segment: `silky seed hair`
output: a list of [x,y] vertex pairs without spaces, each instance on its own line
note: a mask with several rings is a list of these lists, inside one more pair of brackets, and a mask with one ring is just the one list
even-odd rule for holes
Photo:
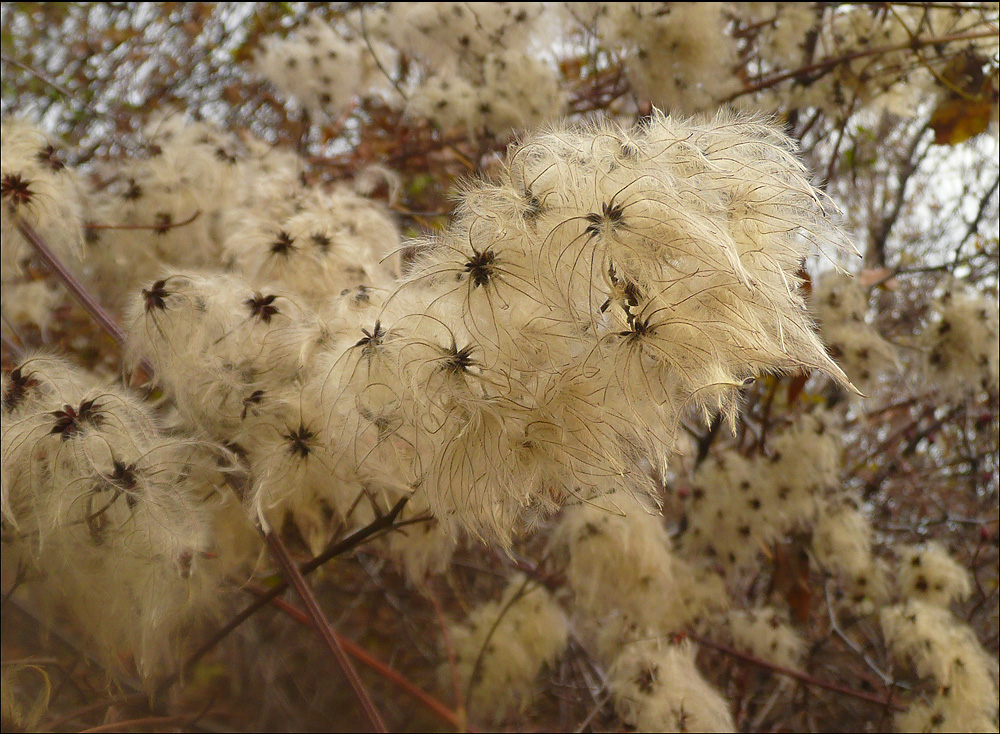
[[[464,692],[469,712],[477,718],[499,722],[505,714],[530,702],[538,675],[546,665],[554,665],[567,643],[570,628],[565,614],[545,588],[516,573],[498,601],[488,602],[473,609],[464,621],[451,626],[450,637],[455,653],[455,666],[460,690]],[[452,673],[451,665],[444,664],[438,673],[446,685]]]
[[[74,169],[66,165],[65,155],[43,132],[27,122],[7,119],[0,124],[0,137],[3,153],[0,169],[0,228],[3,243],[0,252],[3,283],[17,281],[25,260],[31,254],[31,248],[17,229],[16,222],[21,219],[55,247],[58,255],[68,262],[78,262],[82,254],[83,237],[82,188]],[[4,292],[5,309],[8,295]]]
[[900,726],[918,723],[933,730],[947,730],[952,724],[963,724],[975,730],[982,730],[984,722],[992,722],[986,728],[994,727],[997,714],[996,663],[980,644],[973,630],[944,607],[914,599],[882,608],[879,615],[882,631],[890,653],[900,663],[910,666],[917,675],[931,683],[935,692],[928,703],[917,701],[906,711],[898,715],[897,722]]
[[[295,282],[287,266],[305,247],[312,256],[326,254],[305,226],[295,237],[284,225],[266,224],[257,238],[239,235],[233,245],[259,259],[239,266],[262,281],[252,292],[235,276],[166,275],[145,288],[134,309],[129,353],[151,359],[187,415],[219,439],[254,416],[262,431],[271,430],[263,408],[284,388],[330,396],[322,430],[307,430],[323,437],[326,458],[354,455],[361,463],[354,471],[381,487],[421,486],[433,513],[449,526],[508,543],[519,522],[530,525],[568,500],[615,489],[643,493],[642,456],[666,463],[677,421],[689,407],[733,413],[737,391],[748,377],[766,371],[819,367],[843,379],[818,342],[797,290],[796,271],[812,240],[839,242],[820,197],[810,188],[782,135],[763,122],[721,118],[709,123],[656,116],[639,131],[606,126],[560,128],[532,137],[512,148],[497,182],[468,185],[461,214],[389,296],[369,304],[367,334],[338,338],[343,321],[309,339],[293,323],[306,317],[308,301],[263,288],[273,277]],[[332,347],[326,371],[313,377],[302,370],[304,357]],[[203,355],[206,375],[193,381],[184,376],[191,348]],[[394,336],[389,354],[383,352],[375,325]],[[300,360],[274,362],[272,346]],[[288,425],[271,437],[293,436],[300,427]],[[362,214],[365,205],[344,199],[345,208]],[[719,183],[706,188],[703,178],[715,175]],[[389,451],[394,461],[375,466]]]
[[957,562],[939,542],[929,542],[921,545],[902,547],[899,551],[898,580],[899,590],[905,598],[919,600],[926,603],[947,608],[952,602],[965,600],[972,591],[972,584],[967,569]]
[[947,400],[959,402],[979,393],[996,391],[1000,382],[1000,319],[996,298],[975,292],[956,282],[946,284],[917,339],[924,357],[923,371]]
[[[643,128],[629,132],[609,125],[555,128],[513,146],[496,181],[467,184],[457,219],[439,237],[421,244],[422,255],[391,294],[355,311],[367,324],[333,346],[312,390],[335,406],[325,430],[337,456],[358,456],[359,471],[380,487],[421,486],[433,514],[450,526],[507,543],[519,521],[529,525],[569,500],[616,489],[644,493],[640,456],[663,464],[671,452],[676,421],[690,407],[733,413],[738,388],[755,373],[817,367],[843,379],[820,345],[797,289],[798,263],[816,240],[840,242],[821,197],[809,186],[784,137],[765,122],[720,118],[710,123],[656,116]],[[270,231],[264,261],[287,262],[303,245],[279,227]],[[372,463],[388,451],[394,459],[382,467]],[[714,188],[690,177],[717,176]]]
[[735,727],[727,702],[702,676],[695,663],[695,650],[689,641],[674,642],[668,639],[639,637],[622,646],[608,671],[610,691],[617,711],[627,723],[641,730],[660,731],[684,731],[691,730],[721,732],[735,731]]
[[163,431],[145,402],[119,386],[100,386],[95,378],[60,359],[42,355],[27,358],[3,379],[3,507],[6,542],[25,570],[61,580],[59,584],[36,584],[32,588],[38,602],[53,613],[67,613],[87,631],[88,640],[111,670],[119,669],[124,653],[134,653],[140,670],[147,673],[173,664],[180,636],[218,607],[220,578],[233,567],[207,561],[213,550],[213,515],[204,480],[218,472],[217,453],[192,451],[200,442]]

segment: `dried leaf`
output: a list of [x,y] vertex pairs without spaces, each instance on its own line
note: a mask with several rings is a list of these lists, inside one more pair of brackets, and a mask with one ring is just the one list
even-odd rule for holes
[[899,285],[897,280],[893,275],[894,271],[889,268],[881,267],[879,268],[863,269],[857,276],[857,281],[865,287],[878,286],[887,290],[896,291]]
[[957,145],[987,130],[992,116],[993,103],[989,101],[979,101],[950,96],[939,104],[931,116],[930,125],[935,134],[935,145]]
[[787,403],[790,405],[794,404],[802,392],[808,380],[809,376],[808,374],[798,374],[790,382],[787,389]]
[[812,280],[810,275],[804,266],[799,268],[796,274],[800,281],[800,291],[805,298],[809,298],[812,293]]
[[774,549],[773,560],[774,566],[773,587],[785,600],[789,607],[792,619],[799,624],[804,624],[809,620],[812,591],[809,581],[810,575],[808,548],[808,537],[798,533],[789,542],[777,544]]

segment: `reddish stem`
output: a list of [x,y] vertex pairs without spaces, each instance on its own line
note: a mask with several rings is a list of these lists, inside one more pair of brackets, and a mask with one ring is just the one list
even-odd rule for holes
[[[264,592],[252,603],[231,619],[185,661],[180,670],[162,682],[156,690],[155,697],[161,696],[200,660],[212,650],[233,631],[264,607],[272,600],[277,598],[289,588],[289,583],[285,580],[280,580],[275,586]],[[367,526],[356,531],[347,537],[331,545],[319,555],[299,567],[302,575],[308,575],[336,557],[356,547],[378,533],[393,527],[400,527],[415,520],[395,524],[395,520],[404,508],[408,498],[404,497],[386,514],[381,516]]]
[[377,732],[388,732],[386,726],[341,644],[340,639],[331,628],[305,579],[280,538],[272,529],[262,533],[265,541],[281,568],[282,574],[294,589],[302,600],[311,624],[331,651],[342,669],[373,728]]
[[62,262],[29,223],[19,217],[15,217],[15,223],[18,230],[33,248],[49,269],[59,278],[74,297],[94,319],[114,340],[120,347],[124,347],[126,339],[125,333],[118,324],[104,309]]
[[[334,633],[345,650],[353,657],[411,695],[444,721],[460,731],[476,732],[476,730],[467,726],[460,715],[413,683],[402,674],[383,662],[349,639]],[[270,598],[269,601],[287,615],[305,626],[311,626],[310,618],[302,611],[280,598]],[[268,596],[268,590],[251,585],[247,590],[262,599]]]
[[440,627],[442,633],[442,637],[447,653],[447,657],[453,690],[454,701],[457,706],[461,706],[463,698],[461,692],[459,677],[457,670],[457,663],[456,658],[444,612],[441,603],[432,589],[428,588],[427,595],[433,605]]
[[882,706],[888,706],[898,710],[905,710],[906,706],[892,701],[891,690],[882,696],[857,690],[831,681],[818,678],[806,673],[775,664],[718,642],[690,633],[684,635],[699,644],[710,648],[760,667],[765,668],[812,686],[822,688],[863,700]]

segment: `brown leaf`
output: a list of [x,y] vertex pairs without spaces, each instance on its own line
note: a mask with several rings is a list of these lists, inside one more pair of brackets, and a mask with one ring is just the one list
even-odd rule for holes
[[889,268],[882,267],[878,268],[863,269],[857,276],[857,280],[862,286],[869,287],[876,285],[887,290],[894,291],[898,289],[898,281],[893,275],[894,271]]
[[983,66],[988,60],[969,49],[964,54],[960,54],[952,58],[950,62],[941,70],[941,79],[949,88],[963,92],[967,96],[977,97],[983,88],[985,77]]
[[810,275],[803,264],[797,271],[796,276],[801,280],[800,289],[804,297],[809,298],[812,293],[812,280]]
[[787,389],[787,403],[790,405],[794,404],[802,392],[808,380],[809,376],[808,374],[799,374],[792,378]]
[[243,91],[237,84],[231,84],[224,87],[221,92],[221,96],[226,102],[234,107],[239,104],[243,97]]
[[960,97],[950,97],[938,104],[931,117],[930,126],[935,132],[935,145],[956,145],[970,139],[983,132],[988,128],[991,119],[993,103],[985,100],[981,101],[965,99]]
[[559,65],[563,76],[568,79],[577,79],[581,77],[585,62],[584,57],[576,57],[562,60]]
[[777,544],[774,549],[773,560],[774,566],[773,587],[787,602],[793,621],[803,625],[809,620],[812,591],[809,581],[810,576],[809,557],[807,550],[808,538],[802,534],[796,534],[789,542]]

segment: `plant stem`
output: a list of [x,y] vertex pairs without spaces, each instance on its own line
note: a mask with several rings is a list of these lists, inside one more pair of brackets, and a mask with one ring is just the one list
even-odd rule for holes
[[[460,715],[420,688],[398,671],[370,654],[364,649],[347,638],[337,635],[345,650],[357,660],[397,685],[423,704],[443,720],[460,731],[473,732],[477,730],[467,726]],[[280,599],[270,598],[272,604],[276,605],[285,613],[305,625],[310,625],[310,620],[304,612]],[[250,588],[249,592],[262,597],[269,594],[269,590]]]
[[318,602],[280,537],[272,530],[262,531],[264,540],[281,569],[286,579],[294,588],[305,606],[305,610],[313,627],[333,654],[348,680],[374,730],[379,733],[388,731],[381,717],[340,642],[340,638],[335,634],[319,606]]
[[15,217],[15,223],[18,230],[33,248],[46,265],[62,282],[74,297],[94,319],[112,338],[120,347],[124,347],[126,340],[126,334],[118,324],[61,261],[31,225],[20,217]]
[[883,46],[856,51],[776,74],[746,87],[723,100],[728,103],[742,96],[766,89],[787,80],[805,76],[815,72],[820,72],[824,74],[839,65],[861,58],[934,45],[966,40],[991,37],[996,35],[995,29],[985,31],[974,31],[920,39],[892,45]]
[[825,689],[882,706],[889,706],[897,710],[905,710],[905,706],[892,700],[890,691],[884,696],[859,690],[830,681],[815,677],[806,673],[775,664],[718,642],[690,633],[684,635],[697,643],[752,664],[792,678],[808,685]]
[[[283,579],[273,587],[264,592],[253,602],[233,617],[208,640],[185,660],[179,671],[170,676],[157,687],[154,697],[160,697],[189,670],[232,632],[288,589],[290,584]],[[358,546],[380,531],[394,527],[394,521],[405,505],[409,497],[402,497],[388,513],[377,518],[373,522],[330,546],[319,555],[298,567],[302,575],[308,575],[332,559]]]
[[161,224],[133,224],[129,225],[123,224],[85,223],[84,228],[88,230],[153,230],[161,233],[165,233],[171,229],[187,225],[195,221],[201,214],[201,210],[197,210],[186,219],[181,221]]

